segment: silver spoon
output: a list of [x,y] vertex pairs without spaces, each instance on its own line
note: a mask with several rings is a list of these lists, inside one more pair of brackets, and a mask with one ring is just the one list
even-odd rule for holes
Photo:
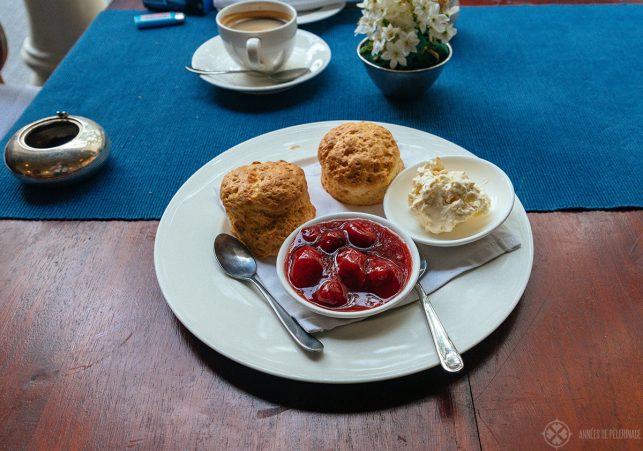
[[305,67],[288,69],[272,73],[265,73],[253,70],[244,69],[232,70],[210,70],[195,68],[191,66],[184,66],[188,71],[202,75],[209,75],[232,74],[246,73],[255,76],[259,76],[266,77],[274,81],[281,83],[288,82],[307,74],[311,72],[309,68]]
[[419,280],[423,275],[427,268],[427,260],[422,256],[420,256],[421,260],[420,265],[420,274],[417,282],[415,286],[415,290],[419,297],[422,306],[425,312],[434,343],[440,360],[441,365],[447,372],[460,372],[463,368],[463,360],[447,333],[435,311],[426,293],[420,284]]
[[247,247],[236,238],[228,234],[219,234],[214,240],[214,251],[217,261],[225,273],[230,277],[254,285],[259,292],[263,295],[276,314],[280,321],[295,341],[304,349],[311,352],[322,352],[323,344],[303,329],[295,319],[291,317],[272,295],[266,289],[256,275],[257,266],[256,261]]

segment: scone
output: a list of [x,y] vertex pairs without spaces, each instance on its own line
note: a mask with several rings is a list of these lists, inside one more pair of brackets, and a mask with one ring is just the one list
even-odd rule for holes
[[397,144],[389,131],[384,127],[368,122],[355,122],[343,124],[330,130],[321,141],[318,150],[318,157],[321,167],[321,182],[325,190],[338,201],[353,205],[372,205],[382,202],[388,185],[404,167]]
[[226,174],[221,183],[220,196],[232,227],[232,233],[244,243],[257,258],[276,256],[282,243],[293,230],[303,223],[315,217],[315,207],[311,204],[304,172],[299,166],[283,161],[261,163],[257,162],[237,168]]

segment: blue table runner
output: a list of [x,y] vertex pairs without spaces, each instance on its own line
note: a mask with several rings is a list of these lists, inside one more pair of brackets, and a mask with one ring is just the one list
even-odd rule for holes
[[183,69],[198,46],[217,33],[213,17],[189,17],[183,26],[140,31],[133,26],[133,11],[107,11],[99,15],[53,75],[13,129],[60,110],[91,118],[104,126],[113,143],[110,163],[96,176],[75,186],[46,188],[23,186],[6,170],[0,170],[0,218],[43,219],[158,219],[180,185],[203,164],[238,143],[268,131],[303,123],[337,119],[383,121],[417,128],[446,138],[503,168],[513,180],[517,194],[530,211],[643,207],[643,5],[594,5],[590,6],[540,6],[464,8],[457,23],[459,31],[453,42],[454,56],[430,91],[411,102],[384,98],[370,80],[354,52],[359,39],[353,33],[359,12],[347,9],[332,19],[300,27],[323,37],[333,50],[332,62],[323,74],[285,93],[258,97],[221,90],[208,84]]

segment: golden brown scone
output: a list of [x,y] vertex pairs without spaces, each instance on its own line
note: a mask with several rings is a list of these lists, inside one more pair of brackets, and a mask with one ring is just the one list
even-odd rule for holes
[[322,185],[329,194],[341,202],[353,205],[372,205],[382,202],[388,185],[404,167],[397,144],[389,131],[384,127],[368,122],[353,122],[343,124],[330,130],[321,141],[318,150],[318,158],[322,169],[321,178]]
[[220,196],[232,227],[232,233],[245,243],[257,258],[276,256],[282,243],[293,230],[303,223],[315,217],[316,209],[311,203],[303,170],[296,165],[282,161],[261,163],[257,162],[234,169],[225,175],[221,183]]

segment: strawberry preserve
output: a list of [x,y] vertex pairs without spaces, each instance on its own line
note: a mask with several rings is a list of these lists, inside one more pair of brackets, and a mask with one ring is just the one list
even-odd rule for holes
[[402,291],[409,279],[412,267],[412,258],[407,245],[394,231],[376,222],[365,219],[340,219],[318,223],[303,229],[297,234],[285,259],[285,272],[294,290],[307,301],[324,308],[339,311],[358,311],[374,308],[382,305]]

